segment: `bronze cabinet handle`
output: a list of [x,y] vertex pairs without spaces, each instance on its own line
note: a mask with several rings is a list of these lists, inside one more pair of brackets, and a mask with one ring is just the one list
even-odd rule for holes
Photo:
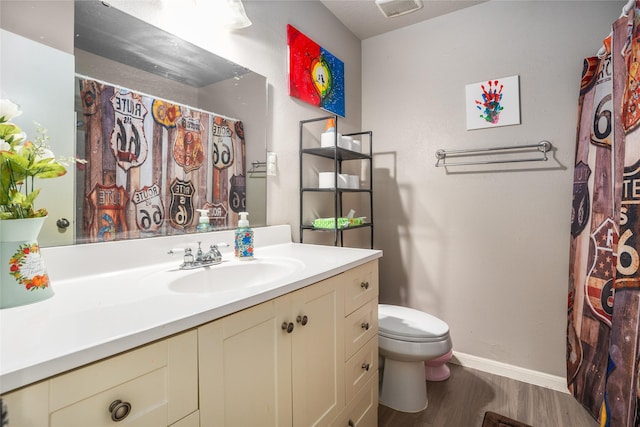
[[111,419],[116,422],[122,421],[130,414],[131,410],[131,404],[128,402],[124,402],[120,400],[116,400],[111,403],[109,407],[109,411],[111,414]]
[[289,323],[285,322],[283,322],[281,328],[288,333],[292,333],[292,332],[294,328],[294,324],[290,322]]

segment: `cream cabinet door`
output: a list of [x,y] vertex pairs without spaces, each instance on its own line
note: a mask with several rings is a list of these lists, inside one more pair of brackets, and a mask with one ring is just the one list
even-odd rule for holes
[[286,295],[210,323],[198,328],[200,383],[200,418],[202,426],[246,427],[251,426],[291,426],[292,409],[291,404],[291,342],[292,334],[282,329],[282,325],[291,323],[290,297]]
[[343,330],[344,296],[335,277],[224,318],[198,328],[200,380],[200,413],[202,426],[244,427],[249,426],[325,426],[339,414],[345,405],[344,372],[344,339]]
[[343,284],[340,275],[292,293],[292,304],[295,327],[292,336],[293,426],[326,426],[338,415],[345,405],[344,372],[344,340],[343,323],[344,303]]
[[200,424],[199,411],[198,411],[193,412],[193,413],[171,425],[170,427],[200,427]]

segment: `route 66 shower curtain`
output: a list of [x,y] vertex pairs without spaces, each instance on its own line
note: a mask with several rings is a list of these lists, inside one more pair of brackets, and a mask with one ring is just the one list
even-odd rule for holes
[[612,33],[605,41],[606,52],[602,55],[585,59],[581,82],[572,204],[567,337],[567,379],[570,392],[604,426],[640,426],[640,364],[640,258],[639,254],[640,238],[640,13],[638,0],[627,16],[622,16],[612,25]]

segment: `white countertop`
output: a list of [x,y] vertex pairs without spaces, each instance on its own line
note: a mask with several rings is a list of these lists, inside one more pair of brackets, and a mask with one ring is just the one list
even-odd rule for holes
[[66,371],[197,326],[279,296],[335,275],[382,256],[382,251],[291,243],[289,226],[256,228],[255,261],[236,261],[231,248],[223,249],[223,264],[296,260],[285,277],[248,288],[241,283],[226,285],[224,291],[207,293],[173,291],[168,285],[169,281],[191,273],[176,269],[183,257],[170,258],[167,254],[168,249],[202,240],[204,246],[217,242],[232,242],[232,231],[185,236],[176,236],[121,242],[43,249],[43,254],[55,295],[47,300],[24,306],[0,310],[0,393],[4,393]]

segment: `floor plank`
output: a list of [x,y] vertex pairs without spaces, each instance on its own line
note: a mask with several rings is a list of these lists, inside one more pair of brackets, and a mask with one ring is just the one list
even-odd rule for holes
[[451,364],[451,377],[445,382],[427,382],[429,405],[426,410],[413,414],[402,413],[380,405],[378,409],[378,417],[379,427],[481,427],[485,411],[491,411],[536,427],[598,427],[598,423],[571,395],[473,369]]

